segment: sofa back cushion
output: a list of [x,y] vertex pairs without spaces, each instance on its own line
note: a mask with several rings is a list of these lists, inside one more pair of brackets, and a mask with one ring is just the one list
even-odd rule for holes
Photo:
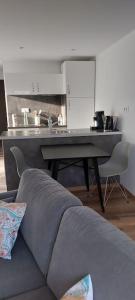
[[95,300],[103,300],[107,299],[112,300],[128,299],[133,300],[135,299],[135,242],[130,239],[123,233],[116,228],[95,212],[85,207],[77,207],[75,208],[70,208],[64,213],[57,238],[55,244],[47,278],[47,283],[57,298],[60,299],[65,292],[83,277],[88,274],[90,274],[92,280]]
[[37,169],[29,169],[24,172],[21,179],[16,200],[18,202],[27,202],[27,207],[26,212],[21,226],[21,230],[23,237],[32,253],[36,261],[44,275],[46,276],[50,259],[51,257],[52,251],[57,234],[60,222],[63,214],[66,209],[72,206],[82,205],[79,199],[74,196],[58,183],[49,176],[42,171]]

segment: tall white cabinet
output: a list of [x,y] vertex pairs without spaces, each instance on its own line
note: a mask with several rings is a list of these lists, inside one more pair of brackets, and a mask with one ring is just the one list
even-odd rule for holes
[[[94,107],[93,109],[93,105],[92,100],[91,102],[89,98],[67,98],[67,128],[70,129],[74,129],[89,128],[90,126],[90,119],[94,116],[90,114],[92,114]],[[90,116],[91,115],[91,118]]]
[[67,103],[67,125],[68,129],[87,128],[89,128],[93,121],[94,109],[94,102],[95,80],[95,62],[93,61],[65,61],[62,66],[62,70],[64,77],[64,90],[66,91]]

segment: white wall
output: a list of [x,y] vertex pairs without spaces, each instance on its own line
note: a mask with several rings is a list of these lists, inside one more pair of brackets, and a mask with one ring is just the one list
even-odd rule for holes
[[126,187],[129,191],[135,195],[135,31],[130,34],[99,55],[97,58],[97,66],[96,75],[97,79],[96,86],[96,110],[104,110],[106,114],[111,114],[119,116],[119,127],[123,132],[123,138],[127,140],[132,143],[130,159],[129,163],[129,167],[127,173],[121,177],[121,181]]
[[17,72],[26,73],[26,72],[33,73],[52,73],[56,74],[61,73],[61,62],[57,61],[37,61],[39,60],[35,61],[31,61],[23,60],[21,61],[4,61],[3,63],[3,67],[4,73],[19,73]]

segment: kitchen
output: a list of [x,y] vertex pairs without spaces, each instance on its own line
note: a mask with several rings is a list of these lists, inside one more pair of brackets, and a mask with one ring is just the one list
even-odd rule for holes
[[58,121],[60,126],[67,126],[68,129],[89,128],[93,121],[95,92],[95,61],[65,61],[60,67],[59,73],[50,73],[45,70],[41,73],[21,73],[23,72],[13,73],[5,72],[4,76],[5,80],[5,86],[7,106],[7,110],[8,128],[26,127],[47,127],[47,118],[51,117],[53,123],[57,124]]
[[[134,254],[135,226],[135,139],[133,122],[135,114],[135,90],[134,86],[135,70],[135,61],[134,57],[135,49],[135,1],[78,0],[70,1],[55,0],[23,1],[19,0],[7,1],[2,0],[0,4],[0,34],[1,38],[0,55],[0,110],[0,179],[1,203],[1,235],[5,247],[0,254],[5,254],[4,249],[10,246],[6,238],[6,231],[9,238],[16,237],[11,261],[7,263],[1,256],[1,268],[0,299],[45,298],[49,299],[65,297],[85,282],[84,296],[99,299],[134,299]],[[11,223],[15,223],[15,207],[17,207],[16,219],[21,219],[21,209],[22,205],[27,209],[19,231],[15,232]],[[85,274],[89,274],[93,291],[90,291]],[[9,211],[11,207],[13,211],[13,222],[9,222]],[[4,176],[5,187],[2,181]],[[126,237],[125,233],[132,238]],[[123,290],[123,281],[125,285]]]
[[31,72],[31,65],[28,65],[27,69],[23,70],[23,63],[19,62],[20,68],[15,72],[17,63],[12,63],[12,68],[8,68],[4,65],[4,75],[6,99],[8,129],[16,128],[30,128],[63,127],[69,129],[77,129],[90,128],[94,130],[97,122],[99,123],[99,129],[107,129],[113,130],[117,129],[117,118],[110,116],[105,117],[103,111],[103,115],[96,115],[95,110],[95,96],[96,74],[96,60],[78,61],[73,61],[64,61],[63,63],[57,62],[57,72],[55,68],[50,70],[48,68],[49,65],[54,66],[54,62],[48,62],[41,70],[40,63],[38,71],[36,68],[36,62],[32,63],[33,68]]
[[[32,166],[40,168],[46,167],[46,163],[43,159],[40,148],[41,145],[76,144],[78,145],[92,143],[111,154],[113,148],[121,139],[121,132],[110,130],[103,131],[103,120],[101,115],[100,122],[94,117],[95,103],[95,72],[96,64],[95,60],[88,60],[86,61],[66,61],[62,63],[58,62],[45,62],[40,64],[36,62],[17,63],[11,64],[6,63],[4,67],[4,73],[6,97],[8,126],[8,132],[4,132],[1,137],[3,141],[3,145],[5,161],[6,181],[8,189],[15,189],[18,185],[18,178],[14,161],[9,148],[15,145],[21,148],[25,156],[27,162]],[[81,168],[77,170],[77,177],[70,174],[76,174],[74,167],[61,171],[59,177],[60,182],[67,186],[82,185],[84,180]],[[94,130],[90,130],[90,126]],[[98,132],[96,125],[98,125]]]

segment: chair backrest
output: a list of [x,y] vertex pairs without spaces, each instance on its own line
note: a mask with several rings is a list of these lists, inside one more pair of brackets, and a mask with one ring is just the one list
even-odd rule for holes
[[17,171],[20,178],[24,170],[28,169],[30,167],[26,164],[24,156],[20,148],[16,146],[14,146],[10,148],[10,150],[12,153],[14,157],[16,163]]
[[118,143],[117,143],[113,150],[110,160],[112,163],[112,161],[118,164],[119,165],[121,165],[122,169],[125,170],[128,168],[129,152],[130,148],[130,144],[127,142],[122,141]]

